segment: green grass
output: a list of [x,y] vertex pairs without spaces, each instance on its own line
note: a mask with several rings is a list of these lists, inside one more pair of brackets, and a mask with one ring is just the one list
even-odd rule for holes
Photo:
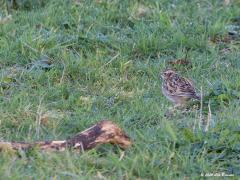
[[[240,174],[240,67],[239,38],[234,39],[232,43],[209,43],[210,37],[227,35],[227,26],[234,24],[231,19],[239,16],[240,4],[235,0],[228,6],[224,6],[222,1],[176,1],[164,0],[160,1],[114,0],[88,1],[53,0],[33,3],[30,7],[20,3],[19,8],[11,9],[12,19],[0,24],[0,139],[7,141],[28,141],[62,139],[69,137],[103,119],[110,119],[119,124],[134,141],[134,146],[125,151],[124,157],[120,161],[121,149],[107,145],[79,154],[71,151],[59,153],[29,152],[21,152],[17,155],[1,152],[0,159],[0,174],[3,179],[99,179],[104,177],[111,179],[171,179],[187,177],[199,178],[202,172],[207,173],[225,172],[227,174],[234,174],[236,179]],[[208,132],[204,131],[205,125],[199,126],[200,112],[196,110],[186,114],[178,112],[171,118],[164,117],[165,112],[173,105],[162,94],[159,73],[168,67],[168,61],[185,57],[187,51],[192,64],[192,69],[181,68],[180,73],[194,80],[199,92],[202,86],[203,93],[211,99],[212,119]],[[40,62],[44,59],[49,59],[51,66]],[[208,113],[204,110],[203,114],[205,119]],[[231,51],[222,53],[228,47]],[[3,7],[2,15],[7,12]],[[39,118],[43,122],[38,125]]]

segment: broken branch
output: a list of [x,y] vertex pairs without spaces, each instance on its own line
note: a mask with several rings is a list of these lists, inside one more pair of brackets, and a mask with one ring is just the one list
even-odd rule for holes
[[114,122],[107,120],[103,120],[89,128],[85,130],[66,140],[58,141],[43,141],[31,143],[21,142],[0,142],[0,150],[6,149],[17,150],[27,150],[36,147],[40,149],[40,150],[49,151],[63,151],[67,149],[73,149],[81,151],[83,151],[91,149],[101,144],[109,143],[117,145],[124,149],[129,147],[132,143],[129,137],[125,134],[123,130],[117,126]]

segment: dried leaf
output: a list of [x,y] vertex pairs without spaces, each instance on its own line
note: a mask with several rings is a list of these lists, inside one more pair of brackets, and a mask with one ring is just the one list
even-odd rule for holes
[[138,17],[143,17],[147,15],[150,11],[150,10],[147,6],[141,5],[137,8],[136,15]]
[[187,69],[192,68],[192,64],[190,60],[186,59],[175,59],[177,60],[172,60],[168,62],[167,63],[172,66],[176,68],[181,66],[182,67],[189,68]]

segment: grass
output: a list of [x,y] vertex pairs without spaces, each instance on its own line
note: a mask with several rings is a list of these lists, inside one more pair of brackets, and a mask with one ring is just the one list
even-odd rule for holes
[[[21,152],[17,155],[1,151],[0,162],[0,174],[3,179],[125,179],[152,179],[199,178],[202,173],[221,173],[232,174],[237,178],[240,174],[240,110],[239,103],[240,89],[239,36],[229,43],[222,40],[227,34],[229,25],[239,25],[231,19],[238,17],[240,4],[234,0],[226,7],[222,1],[174,1],[164,0],[160,1],[114,0],[110,1],[104,0],[86,1],[53,0],[49,1],[33,1],[30,7],[18,0],[19,5],[9,10],[13,17],[0,25],[0,131],[1,139],[7,141],[27,141],[63,139],[83,130],[102,119],[110,119],[118,123],[134,141],[134,146],[125,151],[124,158],[119,159],[123,150],[107,145],[80,154],[69,151],[60,153]],[[204,131],[205,125],[200,124],[200,112],[195,109],[185,115],[178,111],[172,118],[167,118],[163,115],[172,104],[162,95],[159,73],[167,67],[170,60],[184,58],[187,52],[192,64],[191,69],[179,68],[180,73],[194,80],[199,92],[202,86],[203,92],[210,100],[212,115],[208,131]],[[220,41],[210,43],[209,38],[220,37]],[[2,5],[2,18],[7,12]],[[208,109],[202,114],[206,120]]]

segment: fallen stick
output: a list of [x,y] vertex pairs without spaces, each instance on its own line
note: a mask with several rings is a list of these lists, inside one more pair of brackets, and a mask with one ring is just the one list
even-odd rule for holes
[[32,143],[20,142],[0,142],[0,151],[5,149],[16,150],[27,150],[35,147],[41,150],[48,151],[63,151],[67,149],[72,149],[82,151],[88,150],[94,148],[99,145],[102,144],[109,143],[118,145],[122,148],[124,149],[130,146],[132,143],[129,137],[124,133],[122,129],[117,126],[114,122],[107,120],[103,120],[89,128],[85,130],[66,140],[58,141],[41,141]]

